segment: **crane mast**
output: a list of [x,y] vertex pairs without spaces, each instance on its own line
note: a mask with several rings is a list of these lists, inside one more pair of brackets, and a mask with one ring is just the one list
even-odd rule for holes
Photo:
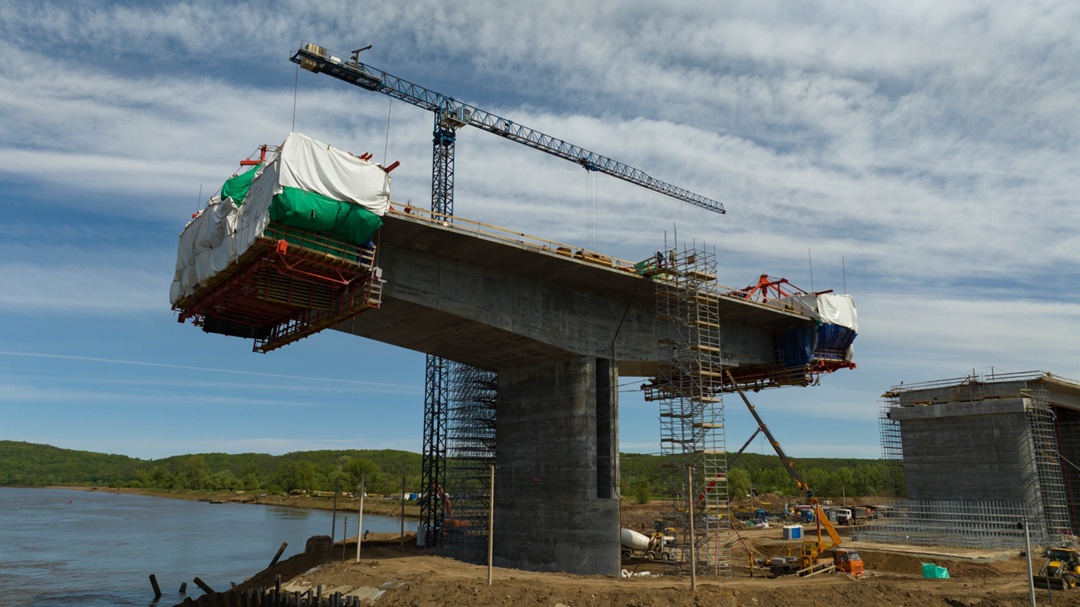
[[[432,112],[434,116],[431,210],[453,222],[455,149],[457,128],[471,126],[572,162],[591,172],[602,173],[719,214],[727,213],[721,203],[651,177],[643,171],[527,127],[360,62],[359,54],[370,46],[353,51],[350,59],[344,59],[315,44],[305,42],[290,59],[307,71],[325,74],[370,91],[381,93]],[[445,502],[438,496],[443,492],[449,404],[449,361],[428,353],[425,363],[425,399],[422,476],[421,523],[426,531],[425,544],[439,544],[445,515]]]

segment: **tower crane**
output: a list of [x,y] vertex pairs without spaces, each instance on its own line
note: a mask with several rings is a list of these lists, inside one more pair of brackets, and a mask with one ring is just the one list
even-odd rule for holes
[[[460,127],[471,126],[578,164],[588,171],[602,173],[722,215],[726,212],[721,203],[651,177],[642,171],[398,77],[359,61],[360,52],[371,49],[370,45],[352,51],[350,59],[334,54],[320,46],[305,41],[290,60],[309,72],[325,74],[367,90],[379,92],[434,113],[432,187],[431,211],[453,219],[454,161],[456,132]],[[445,473],[445,434],[448,409],[448,364],[439,357],[428,355],[426,361],[423,463],[422,480],[421,521],[427,530],[429,544],[437,542],[445,513],[443,503],[436,495],[441,491]]]
[[[359,54],[371,46],[353,51],[351,60],[345,60],[314,44],[305,43],[290,59],[313,73],[323,73],[368,90],[379,92],[432,112],[435,116],[435,163],[448,165],[443,171],[436,167],[433,178],[433,211],[452,215],[453,146],[457,129],[466,126],[474,127],[578,164],[588,171],[603,173],[665,195],[720,214],[727,213],[721,203],[651,177],[643,171],[540,132],[362,63],[358,61]],[[440,181],[449,181],[446,188]]]

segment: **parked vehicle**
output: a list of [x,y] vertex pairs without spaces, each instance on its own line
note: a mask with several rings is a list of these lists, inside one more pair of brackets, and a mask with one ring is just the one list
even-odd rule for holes
[[852,510],[845,508],[835,509],[835,520],[837,524],[845,525],[849,525],[853,524],[853,514]]

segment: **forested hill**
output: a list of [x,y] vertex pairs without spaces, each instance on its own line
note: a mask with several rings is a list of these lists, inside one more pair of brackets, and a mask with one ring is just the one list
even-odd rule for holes
[[[421,454],[395,450],[332,450],[297,452],[283,455],[210,453],[175,456],[156,460],[143,460],[126,456],[63,449],[52,446],[14,441],[0,441],[0,486],[86,485],[196,491],[242,490],[274,493],[296,489],[330,491],[336,483],[343,491],[357,487],[363,474],[372,493],[400,492],[402,477],[409,492],[420,491]],[[863,496],[884,495],[893,488],[887,481],[889,467],[880,460],[806,458],[795,462],[804,479],[822,496],[856,495]],[[751,487],[759,493],[798,494],[794,484],[776,456],[743,454],[728,475],[732,497],[748,493]],[[621,455],[622,495],[640,499],[661,498],[669,492],[673,471],[663,466],[663,458],[654,455],[625,453]]]
[[420,484],[421,456],[417,453],[395,450],[336,450],[297,452],[278,456],[252,453],[238,454],[211,453],[174,456],[156,460],[143,460],[124,456],[63,449],[46,445],[12,441],[0,441],[0,486],[90,485],[200,491],[235,490],[278,492],[295,489],[332,490],[336,480],[341,490],[352,490],[364,475],[371,492],[390,493],[400,490],[403,476],[410,491],[417,491]]

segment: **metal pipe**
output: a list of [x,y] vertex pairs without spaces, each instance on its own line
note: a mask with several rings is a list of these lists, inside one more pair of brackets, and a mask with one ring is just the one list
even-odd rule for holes
[[493,464],[489,464],[490,474],[488,525],[488,544],[487,548],[488,566],[488,585],[492,586],[493,570],[493,542],[494,498],[495,468]]
[[689,534],[690,568],[691,590],[696,590],[696,541],[694,525],[694,501],[692,498],[692,479],[693,467],[688,465],[687,470],[688,479],[687,490],[687,497],[689,505]]

